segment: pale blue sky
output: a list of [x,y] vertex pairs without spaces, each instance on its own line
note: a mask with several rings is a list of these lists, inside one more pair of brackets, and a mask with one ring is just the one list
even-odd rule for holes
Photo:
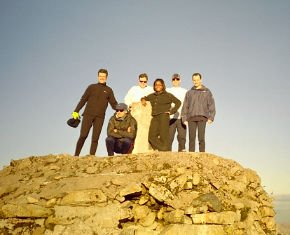
[[[207,151],[216,155],[235,160],[245,167],[255,170],[261,177],[266,190],[270,193],[290,193],[290,130],[288,122],[290,118],[290,80],[290,1],[286,0],[273,1],[267,0],[222,1],[208,0],[199,1],[145,0],[118,0],[94,1],[62,0],[40,1],[36,0],[16,1],[0,0],[0,97],[1,111],[0,134],[0,151],[1,166],[9,164],[10,160],[33,156],[63,153],[73,154],[79,131],[68,127],[66,123],[84,91],[89,84],[96,82],[96,73],[99,68],[107,68],[109,72],[108,85],[112,87],[118,100],[122,101],[128,89],[137,83],[139,74],[147,71],[151,85],[155,78],[162,77],[170,87],[170,76],[176,72],[182,74],[182,86],[189,89],[192,85],[191,74],[198,71],[204,75],[204,84],[210,88],[216,100],[217,115],[214,123],[206,129]],[[113,114],[109,107],[96,155],[106,156],[105,141],[107,119]],[[88,138],[81,154],[85,155],[89,152],[90,138]]]

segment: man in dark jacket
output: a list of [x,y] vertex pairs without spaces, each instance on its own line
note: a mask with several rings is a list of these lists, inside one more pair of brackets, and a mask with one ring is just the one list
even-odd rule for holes
[[106,139],[106,144],[108,156],[113,156],[114,152],[123,154],[130,153],[132,149],[137,130],[137,123],[133,116],[127,111],[127,104],[121,103],[116,106],[116,113],[110,118],[107,129],[107,133],[108,137]]
[[191,90],[187,91],[184,101],[181,113],[182,121],[186,124],[188,124],[189,130],[189,151],[194,153],[195,149],[196,130],[198,130],[199,150],[201,152],[205,152],[205,131],[206,123],[210,124],[214,121],[215,113],[216,113],[215,108],[215,104],[213,96],[209,89],[202,85],[202,77],[200,73],[194,73],[192,76],[193,83],[194,85]]
[[82,148],[92,126],[93,126],[92,140],[90,150],[90,155],[95,155],[97,149],[99,137],[102,129],[103,124],[108,103],[109,103],[114,110],[117,102],[114,96],[112,89],[108,86],[106,84],[108,73],[107,69],[100,69],[98,72],[98,84],[92,84],[88,87],[83,95],[80,100],[72,115],[74,119],[79,119],[79,112],[86,103],[86,106],[83,115],[82,123],[80,132],[80,136],[77,142],[75,153],[75,156],[79,156]]

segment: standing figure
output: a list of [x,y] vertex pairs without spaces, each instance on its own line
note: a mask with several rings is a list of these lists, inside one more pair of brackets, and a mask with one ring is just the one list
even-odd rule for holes
[[82,148],[91,128],[93,125],[92,140],[90,150],[90,155],[95,155],[97,149],[99,137],[101,132],[107,108],[109,102],[111,106],[114,110],[117,103],[113,91],[110,87],[106,85],[108,73],[107,69],[100,69],[98,72],[98,83],[89,85],[85,91],[74,111],[72,115],[74,119],[79,119],[79,112],[83,107],[86,103],[85,111],[84,109],[79,139],[78,139],[75,152],[75,156],[79,156]]
[[195,152],[195,147],[196,131],[198,131],[199,152],[205,152],[205,133],[206,123],[211,124],[214,120],[216,112],[215,107],[215,102],[212,94],[210,90],[203,85],[202,84],[202,75],[199,73],[194,73],[192,76],[194,86],[187,92],[185,97],[181,114],[183,122],[188,125],[189,129],[189,152]]
[[131,114],[127,112],[127,104],[121,103],[116,106],[116,113],[110,118],[107,129],[107,133],[108,137],[106,139],[106,144],[108,156],[113,156],[114,152],[124,154],[131,152],[134,145],[134,140],[136,136],[137,127],[137,123],[135,119],[131,115]]
[[[170,93],[166,92],[166,88],[163,79],[158,78],[154,82],[154,90],[155,92],[141,99],[143,105],[146,106],[146,101],[150,101],[152,108],[152,117],[149,130],[149,134],[148,138],[149,142],[154,150],[163,151],[170,151],[169,140],[169,123],[170,115],[176,113],[181,104],[181,102],[175,96]],[[172,103],[174,103],[174,107],[171,106]]]
[[180,152],[185,151],[186,137],[186,125],[182,122],[181,117],[181,111],[183,102],[187,91],[186,89],[181,87],[180,85],[181,83],[181,79],[179,74],[173,74],[172,79],[172,87],[167,89],[167,93],[168,92],[172,94],[181,101],[181,105],[180,107],[176,113],[170,116],[169,139],[170,137],[170,149],[172,152],[172,146],[174,139],[176,131],[177,129],[178,150]]
[[153,88],[150,86],[148,86],[148,77],[146,73],[141,73],[139,77],[138,85],[130,88],[126,95],[124,99],[125,102],[130,108],[131,115],[135,118],[138,124],[138,129],[134,145],[133,153],[137,153],[148,152],[151,148],[151,147],[148,141],[148,135],[151,118],[151,105],[148,101],[146,106],[143,106],[140,101],[142,97],[143,97],[154,92]]

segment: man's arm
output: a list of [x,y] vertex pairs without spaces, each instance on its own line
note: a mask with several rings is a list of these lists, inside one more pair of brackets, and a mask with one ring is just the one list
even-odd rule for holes
[[118,131],[115,126],[114,123],[114,116],[110,118],[107,129],[107,135],[110,136],[117,138],[122,138],[122,135]]
[[213,122],[214,120],[214,118],[216,113],[215,106],[215,102],[212,94],[210,91],[210,95],[208,101],[208,105],[209,115],[208,122],[209,124]]
[[181,118],[183,123],[186,123],[187,121],[187,116],[189,108],[188,107],[188,92],[187,92],[184,99],[183,105],[181,111]]
[[125,96],[124,101],[125,104],[129,106],[131,106],[131,105],[133,101],[133,97],[132,99],[133,95],[133,87],[131,87]]
[[172,109],[171,107],[170,114],[172,114],[176,113],[181,105],[181,101],[172,94],[171,93],[167,93],[170,94],[171,98],[171,102],[175,104],[175,105]]
[[123,137],[129,138],[131,139],[135,139],[137,130],[137,123],[135,119],[131,115],[128,127],[124,130],[119,130],[120,135]]
[[110,95],[109,98],[109,102],[113,110],[114,109],[115,111],[115,108],[118,103],[115,98],[113,90],[111,89]]
[[90,91],[89,93],[89,89],[90,90],[88,86],[81,98],[78,104],[74,110],[74,112],[77,112],[78,113],[86,103],[88,100]]

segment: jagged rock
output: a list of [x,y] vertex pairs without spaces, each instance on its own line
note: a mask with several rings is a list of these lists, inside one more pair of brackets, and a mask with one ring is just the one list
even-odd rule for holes
[[69,234],[127,235],[133,234],[143,235],[172,234],[200,235],[204,234],[217,235],[230,235],[259,234],[276,235],[275,212],[273,208],[272,201],[261,185],[261,178],[252,170],[244,168],[232,160],[222,158],[211,154],[201,153],[147,152],[149,153],[125,155],[114,157],[99,157],[89,156],[76,158],[66,154],[35,157],[14,161],[0,172],[0,234],[16,235],[21,234],[44,235]]

